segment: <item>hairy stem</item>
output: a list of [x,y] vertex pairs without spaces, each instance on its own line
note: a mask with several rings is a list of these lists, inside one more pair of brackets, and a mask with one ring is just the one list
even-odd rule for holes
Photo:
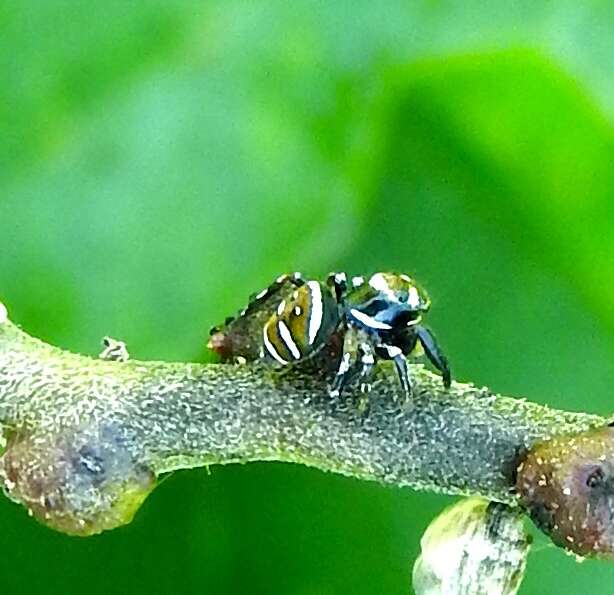
[[411,368],[418,389],[410,403],[402,407],[400,387],[393,368],[380,364],[367,412],[357,410],[358,389],[348,389],[338,399],[328,396],[327,379],[300,368],[281,373],[259,364],[184,364],[134,361],[118,362],[96,360],[57,349],[34,339],[7,320],[0,324],[0,419],[8,442],[2,462],[8,495],[25,504],[45,523],[69,533],[89,534],[127,522],[154,485],[155,475],[175,469],[222,463],[270,460],[293,462],[364,479],[455,494],[472,494],[511,504],[517,500],[512,491],[520,451],[555,436],[579,433],[605,424],[600,416],[552,410],[536,404],[498,395],[469,384],[455,383],[446,391],[439,377],[416,365]]

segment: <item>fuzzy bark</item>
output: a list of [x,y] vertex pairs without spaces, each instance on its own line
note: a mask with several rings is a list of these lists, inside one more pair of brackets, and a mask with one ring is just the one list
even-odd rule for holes
[[[403,407],[397,377],[389,365],[381,365],[370,398],[370,408],[362,414],[355,405],[358,396],[350,388],[339,398],[330,398],[325,379],[298,369],[281,373],[257,364],[233,365],[212,364],[204,365],[130,361],[125,363],[96,360],[57,349],[28,336],[7,320],[0,328],[0,420],[11,436],[65,449],[70,445],[107,440],[110,450],[121,447],[127,468],[137,464],[157,474],[175,469],[222,463],[274,460],[300,463],[355,477],[440,492],[478,495],[504,502],[513,502],[514,467],[521,449],[554,436],[581,432],[606,423],[600,416],[552,410],[527,401],[501,396],[470,384],[454,383],[449,391],[443,388],[440,378],[418,366],[411,366],[418,390],[408,405]],[[63,480],[72,481],[69,473]]]

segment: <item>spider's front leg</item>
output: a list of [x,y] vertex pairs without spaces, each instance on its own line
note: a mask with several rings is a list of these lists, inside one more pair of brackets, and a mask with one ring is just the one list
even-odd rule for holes
[[418,325],[415,328],[416,335],[426,355],[431,362],[442,374],[443,383],[446,388],[449,388],[451,384],[451,373],[447,359],[441,350],[432,332],[428,328]]

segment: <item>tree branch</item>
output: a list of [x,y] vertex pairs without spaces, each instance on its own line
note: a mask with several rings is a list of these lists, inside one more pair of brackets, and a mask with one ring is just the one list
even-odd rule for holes
[[90,534],[128,522],[155,483],[156,475],[175,469],[227,463],[269,460],[299,463],[354,477],[453,494],[471,494],[511,504],[519,503],[514,489],[519,458],[536,443],[605,426],[600,416],[554,410],[532,403],[493,394],[488,390],[457,382],[445,391],[440,378],[417,365],[411,367],[418,389],[407,407],[399,405],[402,396],[394,370],[387,363],[379,364],[368,411],[360,414],[355,404],[359,395],[349,388],[339,399],[328,396],[327,379],[299,368],[281,372],[256,363],[207,365],[133,361],[123,362],[96,360],[57,349],[27,335],[8,320],[0,324],[0,418],[7,442],[2,464],[7,494],[28,507],[42,522],[67,533]]

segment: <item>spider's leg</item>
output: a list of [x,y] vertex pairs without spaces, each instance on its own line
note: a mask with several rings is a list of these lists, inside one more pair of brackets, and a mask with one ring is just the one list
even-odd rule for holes
[[370,343],[366,342],[362,342],[360,345],[360,349],[361,355],[360,360],[361,366],[360,377],[361,385],[360,383],[361,392],[366,393],[370,392],[371,388],[371,381],[374,373],[376,360],[374,351]]
[[408,332],[405,332],[397,336],[394,341],[393,344],[400,348],[405,356],[409,356],[416,348],[418,338],[412,327],[412,329]]
[[376,358],[374,350],[369,342],[363,341],[359,345],[360,357],[360,395],[357,402],[357,408],[359,412],[366,414],[369,405],[368,394],[371,390],[371,381],[374,373]]
[[416,325],[415,331],[427,357],[432,363],[442,374],[443,383],[446,388],[449,388],[451,384],[451,373],[447,359],[441,350],[432,332],[428,329],[420,325]]
[[411,396],[412,390],[412,386],[405,356],[399,347],[391,345],[386,345],[385,348],[389,358],[393,360],[404,393],[407,400]]
[[338,369],[330,391],[331,396],[335,397],[338,396],[349,379],[351,374],[355,371],[358,352],[357,332],[350,326],[345,333],[343,345],[343,351]]
[[282,277],[287,277],[287,278],[291,284],[292,283],[296,288],[303,286],[306,282],[301,273],[299,272],[292,272],[294,273],[289,273],[285,275],[282,275]]
[[331,289],[335,296],[337,302],[341,302],[347,290],[347,278],[346,274],[342,272],[336,273],[333,272],[328,275],[327,282],[327,286]]

